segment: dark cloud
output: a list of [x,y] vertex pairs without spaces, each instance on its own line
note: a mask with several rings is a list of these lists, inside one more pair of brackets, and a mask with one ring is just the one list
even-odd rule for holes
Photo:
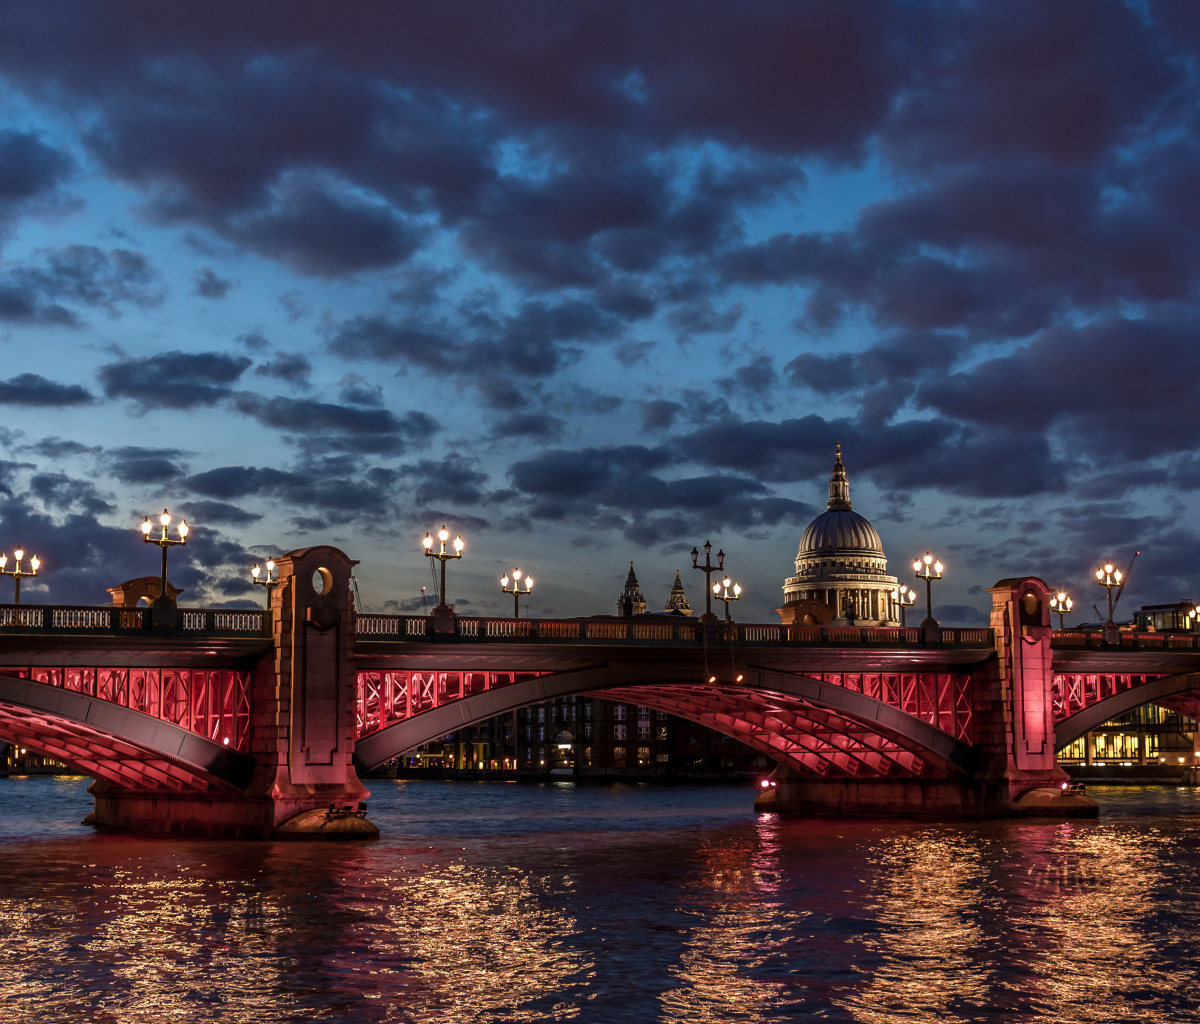
[[383,405],[382,389],[377,385],[372,385],[360,375],[354,374],[348,374],[341,379],[339,397],[343,403],[371,408],[377,408]]
[[103,250],[91,245],[70,245],[58,250],[45,250],[39,253],[40,262],[16,267],[8,273],[13,282],[44,299],[74,302],[105,310],[115,317],[119,304],[128,303],[144,308],[159,305],[164,294],[158,272],[143,254],[124,249]]
[[566,422],[559,418],[542,412],[515,412],[498,418],[493,422],[491,436],[495,438],[527,438],[551,441],[560,438],[566,429]]
[[417,463],[402,468],[414,486],[414,500],[421,505],[438,502],[446,502],[453,505],[474,505],[486,500],[488,477],[478,461],[457,455],[451,455],[441,460],[422,460]]
[[234,504],[227,502],[200,499],[187,501],[185,510],[192,525],[201,523],[234,526],[246,526],[259,521],[263,518],[261,514],[245,510]]
[[67,154],[44,143],[37,133],[0,130],[0,233],[7,233],[7,226],[18,214],[60,207],[66,202],[59,189],[75,169],[74,160]]
[[210,267],[205,267],[195,273],[194,277],[195,293],[205,298],[212,299],[222,299],[229,293],[235,282],[231,279],[220,278]]
[[47,437],[27,446],[28,451],[57,461],[67,457],[85,454],[95,454],[101,450],[97,447],[91,447],[76,441],[55,437]]
[[715,475],[686,477],[674,475],[677,456],[668,449],[629,445],[569,450],[553,450],[512,465],[508,472],[516,490],[526,496],[522,507],[536,519],[589,521],[622,530],[626,537],[643,546],[679,536],[680,530],[731,527],[742,529],[806,521],[815,511],[810,505],[773,495],[765,485],[743,476]]
[[664,399],[656,399],[642,403],[642,430],[664,430],[670,428],[683,411],[683,406],[676,402]]
[[269,347],[270,343],[266,336],[260,332],[255,331],[241,334],[235,340],[251,351],[262,351]]
[[232,403],[236,410],[271,428],[306,437],[314,449],[345,449],[358,452],[384,453],[401,452],[415,446],[423,446],[441,428],[433,418],[422,412],[410,411],[398,417],[386,409],[361,407],[279,397],[267,398],[250,392],[239,392]]
[[1012,354],[987,360],[959,373],[931,379],[917,391],[916,404],[965,422],[989,427],[1019,420],[1024,431],[1058,431],[1074,448],[1102,459],[1139,459],[1191,450],[1200,445],[1200,350],[1194,325],[1138,320],[1110,320],[1079,328],[1048,331]]
[[157,408],[183,409],[213,405],[232,394],[232,386],[252,363],[249,358],[214,352],[186,353],[176,350],[140,359],[127,359],[103,365],[97,373],[106,395],[111,398],[128,398],[134,400],[142,411]]
[[300,353],[278,352],[271,361],[258,365],[255,369],[256,375],[279,379],[301,388],[307,388],[311,386],[312,365],[308,358]]
[[186,473],[181,459],[187,454],[179,449],[129,446],[108,451],[103,460],[107,471],[120,481],[129,484],[161,484],[171,482]]
[[312,276],[333,277],[386,267],[403,262],[418,248],[422,232],[384,204],[366,202],[347,191],[328,191],[307,182],[283,188],[267,209],[225,228],[228,235],[254,251],[288,264],[301,273]]
[[82,512],[88,515],[100,515],[114,512],[115,508],[90,481],[70,477],[62,472],[49,473],[35,473],[29,480],[29,494],[40,501],[47,509],[57,512]]
[[87,389],[79,385],[66,385],[51,381],[37,374],[24,373],[5,381],[0,381],[0,404],[49,407],[60,407],[93,403],[94,399]]

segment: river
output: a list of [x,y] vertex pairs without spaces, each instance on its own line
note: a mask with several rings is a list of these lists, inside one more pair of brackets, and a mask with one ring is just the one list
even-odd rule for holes
[[962,824],[841,820],[787,820],[751,814],[749,788],[372,781],[371,816],[385,836],[371,845],[257,843],[100,834],[77,824],[90,808],[86,779],[54,777],[0,779],[0,994],[4,1021],[81,1021],[146,1024],[174,1021],[634,1022],[897,1021],[1191,1021],[1200,1006],[1200,793],[1184,788],[1090,789],[1103,808],[1099,822],[1010,821]]

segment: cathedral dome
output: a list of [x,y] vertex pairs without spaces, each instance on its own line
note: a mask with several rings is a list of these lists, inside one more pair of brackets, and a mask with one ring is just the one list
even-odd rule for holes
[[867,519],[850,509],[840,508],[831,508],[812,521],[805,531],[799,545],[798,556],[841,553],[861,553],[884,556],[881,538],[876,530]]
[[838,444],[830,481],[828,508],[810,523],[802,536],[795,560],[795,574],[784,582],[785,607],[780,610],[783,622],[806,624],[839,623],[873,625],[895,625],[900,609],[896,602],[897,580],[888,574],[886,557],[880,535],[867,519],[852,509],[847,478]]

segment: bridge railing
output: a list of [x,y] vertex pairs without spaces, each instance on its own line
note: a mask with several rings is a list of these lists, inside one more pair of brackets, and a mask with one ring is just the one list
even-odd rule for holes
[[180,636],[212,636],[253,637],[270,635],[270,622],[264,610],[230,609],[176,609],[167,623],[160,616],[159,628],[155,630],[154,609],[147,607],[117,607],[28,605],[0,605],[0,634],[43,633],[64,633],[80,635],[176,634]]
[[[432,617],[419,616],[359,614],[356,629],[359,637],[397,641],[425,641],[434,639],[464,642],[510,641],[593,644],[617,643],[680,644],[693,645],[704,640],[700,620],[680,618],[656,622],[632,619],[555,619],[551,620],[471,617],[459,617],[456,634],[434,634]],[[717,623],[712,641],[744,645],[800,645],[923,647],[931,644],[919,627],[831,627],[771,624]],[[987,648],[994,644],[991,629],[942,628],[930,639],[934,645]]]
[[1052,635],[1051,646],[1056,649],[1078,648],[1082,649],[1135,650],[1145,649],[1158,650],[1200,650],[1200,633],[1150,633],[1130,631],[1119,632],[1112,640],[1104,631],[1090,630],[1056,630]]

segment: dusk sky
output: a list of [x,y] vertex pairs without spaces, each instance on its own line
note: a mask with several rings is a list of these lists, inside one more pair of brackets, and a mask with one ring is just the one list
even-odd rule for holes
[[170,568],[184,605],[261,605],[247,574],[255,559],[322,542],[355,557],[365,611],[418,611],[431,575],[419,539],[445,522],[467,542],[465,559],[449,566],[449,597],[462,614],[512,614],[497,577],[515,564],[537,578],[531,615],[611,614],[632,559],[652,608],[662,608],[678,567],[695,608],[704,594],[687,552],[710,538],[746,591],[736,618],[772,622],[805,525],[824,507],[835,442],[841,441],[855,508],[880,530],[893,573],[912,583],[910,560],[930,549],[947,563],[934,611],[948,625],[982,624],[996,580],[1025,573],[1071,588],[1082,620],[1104,599],[1091,570],[1142,552],[1119,611],[1200,595],[1200,348],[1197,344],[1200,248],[1200,5],[1193,2],[694,2],[106,4],[50,1],[0,6],[0,459],[0,548],[37,551],[45,568],[21,593],[26,602],[107,604],[107,586],[158,571],[158,552],[142,543],[137,523],[167,506],[194,527]]

